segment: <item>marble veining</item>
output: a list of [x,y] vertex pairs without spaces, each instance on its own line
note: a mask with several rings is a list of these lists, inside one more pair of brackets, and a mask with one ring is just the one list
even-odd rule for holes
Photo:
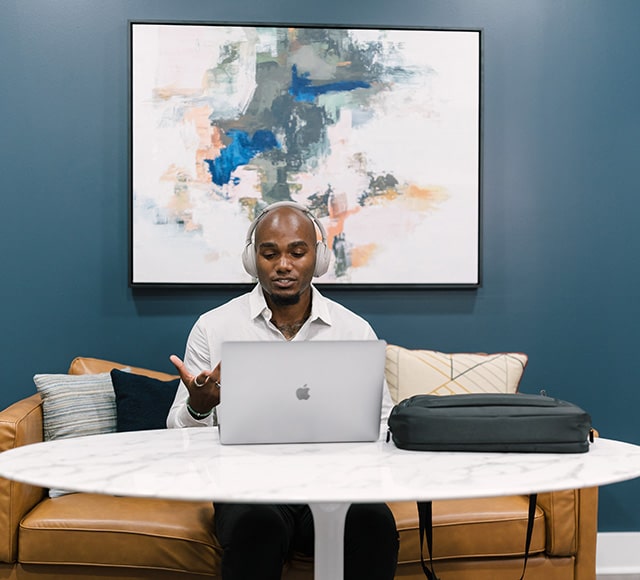
[[388,442],[227,446],[220,444],[215,427],[108,434],[29,445],[0,453],[0,476],[41,486],[99,493],[191,500],[221,500],[311,502],[354,502],[482,497],[603,485],[640,476],[640,447],[626,443],[598,438],[587,454],[456,453],[403,451]]

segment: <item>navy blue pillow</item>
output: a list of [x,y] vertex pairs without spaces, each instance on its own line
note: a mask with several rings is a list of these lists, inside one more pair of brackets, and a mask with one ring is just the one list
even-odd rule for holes
[[110,373],[115,394],[117,419],[116,431],[121,432],[166,428],[166,421],[169,410],[173,402],[179,382],[179,378],[169,381],[163,381],[145,376],[113,369]]

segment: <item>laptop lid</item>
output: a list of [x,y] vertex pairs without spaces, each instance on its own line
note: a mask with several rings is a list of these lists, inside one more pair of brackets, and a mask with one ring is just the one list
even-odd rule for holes
[[339,442],[374,441],[379,438],[385,359],[385,342],[380,340],[356,341],[228,342],[222,343],[221,398],[217,411],[221,444]]

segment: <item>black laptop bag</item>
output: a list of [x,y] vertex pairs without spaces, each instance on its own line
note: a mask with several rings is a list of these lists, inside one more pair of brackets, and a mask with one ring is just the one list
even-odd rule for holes
[[[443,396],[416,395],[399,402],[391,411],[388,421],[389,430],[387,440],[391,437],[395,445],[402,449],[422,451],[504,452],[537,453],[583,453],[588,451],[593,435],[590,415],[574,404],[544,395],[481,393]],[[438,580],[433,567],[432,502],[418,502],[419,526],[422,568],[428,580]],[[524,579],[533,529],[537,494],[531,494],[529,498],[528,520],[523,568],[520,580]],[[425,538],[429,553],[429,567],[422,556]]]
[[588,451],[591,428],[591,419],[588,413],[571,403],[543,395],[482,393],[443,396],[427,395],[415,395],[400,402],[392,410],[388,419],[389,433],[396,446],[403,449],[427,451],[459,451],[579,453]]

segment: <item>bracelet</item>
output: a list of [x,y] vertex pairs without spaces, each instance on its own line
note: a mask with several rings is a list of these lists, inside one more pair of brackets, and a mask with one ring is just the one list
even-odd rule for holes
[[204,419],[208,417],[212,414],[214,408],[210,409],[208,412],[202,413],[195,411],[190,405],[190,401],[191,400],[187,399],[186,406],[188,411],[192,417],[198,420],[200,420]]

